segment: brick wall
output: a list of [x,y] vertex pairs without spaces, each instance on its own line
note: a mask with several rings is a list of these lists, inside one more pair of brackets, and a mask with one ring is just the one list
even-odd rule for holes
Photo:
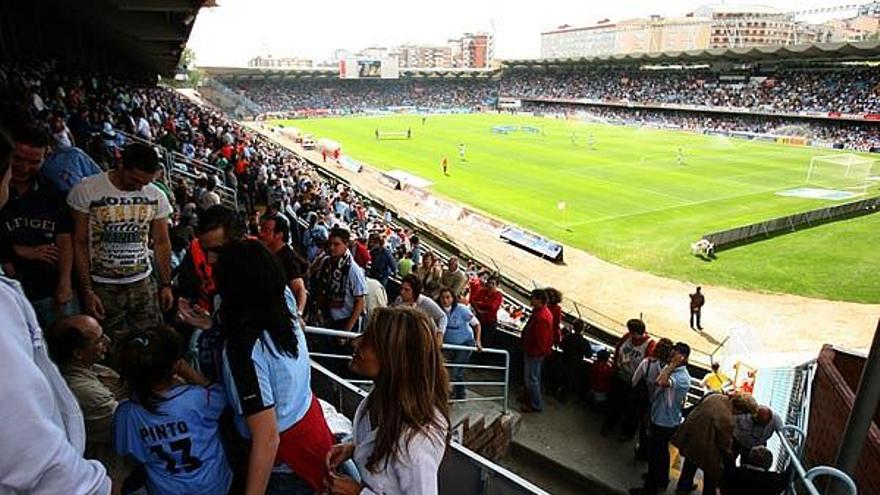
[[[813,383],[806,448],[806,460],[809,466],[822,464],[834,465],[840,440],[855,399],[855,393],[865,358],[837,350],[826,344],[822,350],[817,361],[818,365]],[[880,494],[880,429],[877,425],[875,412],[875,422],[871,427],[854,477],[861,494]]]

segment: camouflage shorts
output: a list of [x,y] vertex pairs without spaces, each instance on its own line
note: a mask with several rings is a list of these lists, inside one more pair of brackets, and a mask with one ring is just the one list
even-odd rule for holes
[[136,329],[141,330],[160,323],[162,316],[159,306],[156,284],[151,277],[147,277],[143,280],[127,284],[115,284],[93,283],[93,289],[100,298],[103,304],[106,316],[102,322],[104,332],[112,338],[116,338],[119,333]]

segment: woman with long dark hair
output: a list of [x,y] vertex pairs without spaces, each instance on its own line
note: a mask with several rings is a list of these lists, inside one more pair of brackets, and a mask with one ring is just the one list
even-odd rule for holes
[[[372,313],[364,334],[354,341],[355,350],[350,367],[355,372],[373,380],[373,389],[361,403],[353,419],[353,442],[335,445],[326,459],[329,471],[328,488],[333,495],[396,494],[434,495],[438,493],[438,470],[449,440],[448,379],[440,346],[433,334],[433,325],[425,314],[413,308],[379,308]],[[362,480],[358,482],[335,471],[349,457],[354,460]]]
[[277,459],[281,460],[314,491],[321,489],[326,473],[323,462],[334,440],[310,386],[310,361],[303,332],[295,316],[295,302],[286,287],[284,273],[276,257],[257,241],[242,241],[224,246],[214,273],[221,301],[220,312],[223,353],[224,383],[229,400],[236,414],[236,424],[242,436],[251,440],[245,490],[245,495],[252,495],[282,491],[274,479],[270,485],[270,477]]

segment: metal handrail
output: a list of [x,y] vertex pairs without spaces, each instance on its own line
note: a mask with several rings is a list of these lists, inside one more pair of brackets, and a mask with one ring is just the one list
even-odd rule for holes
[[[783,447],[786,451],[793,469],[792,478],[787,489],[789,494],[794,494],[794,478],[798,477],[809,495],[822,495],[818,488],[814,485],[813,479],[819,476],[829,476],[844,484],[850,495],[858,495],[858,490],[851,477],[839,469],[828,466],[817,466],[805,471],[802,461],[802,456],[805,445],[806,433],[801,429],[792,425],[786,425],[781,430],[776,432]],[[794,433],[801,439],[797,448],[793,447],[785,433]]]
[[[480,350],[476,347],[451,344],[443,344],[442,349],[447,350],[461,350],[489,354],[500,355],[504,357],[505,362],[503,367],[495,366],[445,363],[445,367],[456,367],[468,369],[490,369],[504,372],[504,381],[450,381],[450,385],[475,386],[488,386],[503,387],[503,396],[487,398],[454,399],[449,402],[465,402],[483,400],[503,400],[503,405],[505,412],[509,407],[510,353],[504,349],[484,348]],[[345,339],[355,339],[363,334],[312,326],[306,326],[304,330],[307,333]],[[348,359],[351,357],[346,355],[312,352],[310,356],[334,359]],[[367,380],[348,380],[352,383],[364,384],[373,382]]]
[[201,160],[190,158],[176,151],[165,147],[158,143],[147,140],[139,136],[118,129],[118,132],[127,138],[126,139],[135,141],[159,148],[164,155],[165,162],[164,166],[167,181],[171,184],[174,174],[182,175],[194,180],[196,176],[187,170],[182,170],[175,166],[179,163],[185,165],[188,163],[192,163],[213,172],[215,176],[219,177],[222,183],[217,186],[218,191],[228,197],[230,202],[235,210],[239,209],[237,189],[227,186],[225,173],[217,167]]
[[[238,204],[237,191],[221,184],[217,186],[217,190],[222,193],[222,197],[228,199],[226,200],[233,205],[233,209],[238,209]],[[173,162],[171,170],[168,176],[171,180],[171,174],[176,174],[190,179],[191,180],[195,180],[198,176],[187,170],[182,170],[174,166],[179,162]]]
[[156,147],[160,148],[174,159],[178,159],[184,163],[191,163],[215,173],[213,174],[219,176],[223,183],[219,186],[228,188],[226,181],[225,172],[216,166],[199,159],[187,157],[178,151],[170,149],[157,142],[144,139],[143,137],[120,130],[117,130],[115,131],[123,135],[128,139],[136,141]]
[[[844,472],[836,468],[829,466],[817,466],[810,469],[804,476],[805,484],[812,495],[816,485],[813,484],[813,479],[820,476],[828,476],[842,483],[846,487],[849,494],[853,495],[857,495],[858,491],[857,487],[852,479]],[[815,494],[819,494],[817,490]]]
[[[549,495],[549,493],[520,476],[464,447],[458,440],[453,439],[450,443],[450,451],[441,465],[441,483],[445,483],[442,476],[445,465],[455,466],[457,461],[462,461],[466,463],[464,467],[469,467],[479,472],[479,488],[475,493],[487,494],[492,493],[504,493],[538,495]],[[367,392],[357,386],[350,380],[346,380],[328,370],[319,363],[312,361],[312,368],[334,382],[338,388],[336,407],[342,411],[342,395],[346,393],[356,395],[362,399],[367,396]],[[451,476],[458,481],[469,472],[456,469],[451,475],[446,476],[446,484]],[[347,415],[350,419],[353,415],[354,411],[352,408]],[[322,397],[327,401],[331,397]]]

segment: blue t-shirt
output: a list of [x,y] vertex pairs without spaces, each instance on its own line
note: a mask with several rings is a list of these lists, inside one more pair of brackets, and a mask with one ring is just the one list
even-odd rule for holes
[[470,323],[474,317],[472,311],[468,306],[461,304],[457,304],[453,310],[447,313],[447,321],[446,330],[444,334],[444,343],[458,345],[464,345],[474,341],[474,335]]
[[99,174],[103,171],[85,152],[75,147],[58,147],[45,160],[41,169],[41,175],[51,183],[60,192],[66,196],[69,191],[87,177]]
[[686,396],[690,386],[691,378],[687,370],[686,366],[680,366],[671,373],[670,378],[671,386],[667,388],[658,386],[652,391],[651,410],[651,420],[654,424],[664,427],[671,428],[679,426],[682,420],[682,411],[684,407]]
[[303,331],[295,321],[294,330],[298,344],[298,356],[294,357],[278,351],[268,332],[263,332],[260,338],[256,339],[250,348],[237,342],[227,342],[223,350],[223,365],[224,385],[228,399],[235,413],[235,423],[241,435],[248,439],[251,435],[246,423],[246,417],[264,410],[274,407],[279,431],[283,432],[303,418],[311,405],[312,395],[310,380],[311,374],[309,354]]
[[220,494],[227,493],[231,485],[232,475],[220,440],[219,419],[227,404],[226,397],[220,385],[213,385],[208,388],[191,385],[179,385],[165,393],[166,400],[158,404],[158,414],[153,414],[135,401],[122,401],[115,412],[113,429],[115,450],[122,455],[129,455],[144,465],[147,472],[147,488],[152,495],[181,495],[215,493]]

